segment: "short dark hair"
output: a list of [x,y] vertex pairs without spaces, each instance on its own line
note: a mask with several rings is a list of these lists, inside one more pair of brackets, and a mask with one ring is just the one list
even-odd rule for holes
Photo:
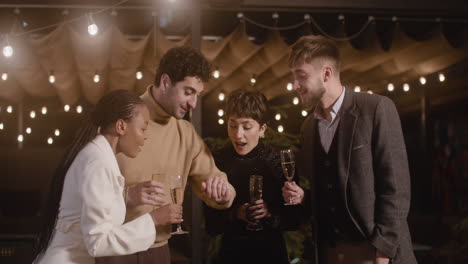
[[320,35],[309,35],[301,37],[295,44],[293,44],[289,58],[289,66],[291,67],[298,64],[305,63],[303,62],[309,63],[312,59],[317,58],[326,58],[330,59],[335,62],[335,67],[337,71],[339,71],[341,62],[340,53],[339,49],[335,41]]
[[207,82],[209,80],[211,73],[211,68],[210,64],[200,52],[191,47],[185,46],[171,48],[165,53],[161,59],[156,72],[154,83],[158,87],[161,77],[165,72],[171,79],[172,83],[176,83],[183,80],[186,77],[190,76],[199,77],[203,82]]
[[250,91],[241,89],[233,91],[229,95],[227,101],[227,106],[226,110],[227,118],[229,118],[234,115],[238,117],[251,118],[257,121],[261,125],[266,124],[269,109],[268,102],[266,98],[262,93]]

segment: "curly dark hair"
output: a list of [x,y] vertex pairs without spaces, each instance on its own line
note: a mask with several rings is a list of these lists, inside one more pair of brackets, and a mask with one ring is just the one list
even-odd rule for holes
[[164,54],[157,69],[154,84],[158,87],[161,77],[165,72],[171,79],[172,83],[176,83],[183,80],[188,76],[192,76],[199,77],[203,82],[207,82],[211,75],[211,68],[210,64],[200,52],[191,47],[185,46],[171,48]]
[[268,102],[266,98],[263,93],[239,89],[230,93],[228,97],[227,102],[226,113],[228,118],[234,115],[238,117],[251,118],[258,122],[261,125],[266,124],[267,122],[269,111],[269,107]]

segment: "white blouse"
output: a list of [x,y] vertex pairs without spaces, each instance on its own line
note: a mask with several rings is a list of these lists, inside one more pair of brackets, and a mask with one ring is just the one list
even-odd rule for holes
[[150,214],[145,214],[129,222],[124,223],[126,210],[123,194],[125,180],[120,171],[114,154],[108,141],[104,136],[99,135],[83,148],[72,163],[66,175],[61,199],[58,219],[51,242],[43,257],[37,262],[42,264],[95,263],[94,257],[117,255],[124,255],[146,250],[154,243],[156,236],[156,230]]

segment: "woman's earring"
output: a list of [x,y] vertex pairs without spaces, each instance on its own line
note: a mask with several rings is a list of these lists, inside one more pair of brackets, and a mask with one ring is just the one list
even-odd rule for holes
[[258,136],[261,138],[265,138],[265,137],[264,133],[263,133]]

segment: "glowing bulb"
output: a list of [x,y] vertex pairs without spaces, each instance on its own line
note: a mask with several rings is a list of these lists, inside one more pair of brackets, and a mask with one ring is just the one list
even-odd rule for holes
[[65,112],[69,112],[70,109],[70,105],[66,104],[65,106],[64,104],[64,110]]
[[308,113],[306,110],[302,110],[301,113],[303,117],[306,117]]
[[217,79],[220,77],[220,71],[219,70],[215,70],[213,73],[213,77]]
[[391,92],[394,90],[394,86],[393,83],[389,83],[387,86],[387,90]]
[[404,83],[403,88],[404,91],[407,92],[410,90],[410,87],[408,83]]
[[88,25],[88,31],[89,35],[93,36],[97,35],[98,31],[99,30],[97,25],[95,23],[91,23],[93,24]]
[[81,105],[78,105],[76,108],[76,112],[78,113],[82,113],[83,109]]
[[281,119],[281,115],[280,114],[276,114],[275,117],[276,120],[280,120]]
[[140,80],[143,78],[143,75],[141,71],[137,71],[136,73],[136,77],[139,81]]
[[354,91],[355,92],[360,92],[361,90],[360,86],[355,86]]
[[219,119],[218,122],[221,126],[222,125],[224,124],[224,120],[223,119]]
[[4,124],[2,123],[0,123],[0,130],[3,130],[4,128]]
[[441,73],[438,75],[439,79],[440,82],[444,82],[445,80],[445,75],[442,73]]
[[293,100],[293,104],[296,105],[299,103],[299,98],[298,97],[294,97]]
[[8,79],[8,74],[6,73],[2,73],[1,78],[4,82],[5,81]]
[[60,130],[59,129],[55,129],[54,133],[56,137],[57,135],[57,137],[60,136]]
[[426,84],[426,81],[425,77],[420,77],[419,80],[422,85]]
[[10,113],[14,112],[13,111],[13,107],[12,106],[8,106],[7,108],[7,112]]
[[222,117],[224,115],[224,111],[221,109],[219,109],[218,112],[218,116]]
[[225,94],[223,93],[219,93],[218,98],[221,102],[222,101],[225,99]]
[[50,74],[49,79],[50,84],[51,83],[55,83],[55,76],[52,74]]
[[369,94],[373,94],[373,91],[372,90],[368,90],[367,93]]
[[9,45],[7,45],[3,47],[3,55],[8,58],[12,56],[13,54],[13,48]]
[[32,130],[29,126],[27,129],[26,127],[26,132],[27,134],[31,134]]
[[17,139],[19,142],[23,142],[23,138],[24,139],[22,134],[18,135]]
[[99,74],[96,73],[93,78],[93,80],[96,84],[97,83],[100,81],[100,77]]
[[43,106],[41,109],[41,113],[44,115],[47,114],[47,107]]
[[50,136],[47,140],[47,142],[49,145],[53,144],[53,138],[51,137]]
[[293,89],[293,84],[291,83],[287,83],[287,86],[286,87],[288,91],[292,91]]
[[279,125],[277,129],[278,132],[282,133],[284,131],[284,127],[281,125]]
[[253,75],[250,80],[251,85],[253,85],[257,82],[256,81],[255,75]]

